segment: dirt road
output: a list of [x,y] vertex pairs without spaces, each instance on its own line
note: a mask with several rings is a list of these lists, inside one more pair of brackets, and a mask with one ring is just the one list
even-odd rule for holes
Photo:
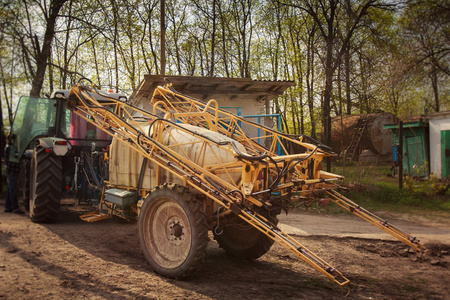
[[[279,218],[282,229],[289,234],[294,234],[302,236],[323,236],[346,237],[387,240],[398,241],[395,238],[369,223],[358,218],[352,215],[339,215],[337,216],[320,214],[312,212],[300,214],[281,214]],[[436,243],[443,242],[450,243],[450,220],[447,224],[425,220],[408,221],[396,218],[392,220],[388,217],[384,217],[389,223],[418,238],[423,243]]]
[[[268,254],[258,260],[249,262],[234,259],[221,250],[212,238],[208,245],[206,261],[201,270],[191,277],[182,281],[171,280],[154,274],[147,266],[140,251],[137,236],[136,223],[116,223],[112,220],[106,220],[95,223],[85,223],[78,218],[82,211],[69,200],[63,203],[60,220],[53,224],[33,224],[28,217],[0,211],[0,299],[237,299],[342,299],[340,288],[305,263],[295,258],[280,246],[274,245]],[[435,223],[413,223],[402,220],[389,220],[397,225],[412,232],[429,247],[430,252],[422,262],[408,247],[354,217],[345,215],[333,216],[307,214],[292,214],[280,217],[281,226],[299,241],[335,267],[351,280],[349,299],[447,299],[450,292],[449,278],[450,225]],[[2,198],[0,208],[4,203]]]

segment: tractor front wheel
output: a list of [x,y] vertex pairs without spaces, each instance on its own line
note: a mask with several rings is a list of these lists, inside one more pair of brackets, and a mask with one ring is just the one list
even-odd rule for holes
[[173,184],[164,184],[152,190],[145,200],[141,208],[138,220],[138,231],[141,249],[146,259],[153,270],[161,275],[172,278],[178,278],[187,276],[200,266],[205,256],[205,252],[208,239],[207,233],[208,229],[205,216],[201,204],[185,187]]
[[37,223],[45,223],[55,221],[58,217],[62,192],[62,162],[61,157],[56,156],[46,149],[37,145],[33,153],[30,168],[30,203],[29,207],[31,220]]

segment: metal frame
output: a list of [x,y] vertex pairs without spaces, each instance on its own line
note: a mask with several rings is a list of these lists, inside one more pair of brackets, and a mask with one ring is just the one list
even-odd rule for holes
[[[329,148],[314,140],[310,143],[305,142],[307,136],[295,139],[269,128],[220,109],[215,99],[204,103],[175,91],[170,84],[163,87],[157,87],[151,101],[154,108],[153,113],[142,110],[126,103],[114,100],[100,103],[92,95],[96,90],[79,85],[71,89],[67,106],[75,113],[109,134],[139,153],[157,166],[156,176],[165,170],[179,177],[187,185],[226,209],[225,213],[234,213],[314,268],[342,288],[350,282],[344,275],[280,229],[261,214],[261,209],[272,209],[271,196],[275,193],[281,197],[289,198],[295,194],[305,197],[313,197],[318,193],[326,193],[334,202],[373,224],[383,223],[380,227],[414,248],[422,253],[426,250],[418,240],[403,232],[398,230],[386,222],[363,209],[335,191],[336,186],[333,182],[341,180],[341,176],[321,171],[318,167],[323,158],[335,155]],[[218,142],[183,125],[188,124],[206,128],[229,138],[222,142]],[[181,143],[170,132],[170,127],[197,138],[191,144]],[[200,143],[201,150],[194,162],[182,149]],[[263,135],[255,138],[248,137],[243,130],[241,124],[256,127]],[[237,160],[232,163],[220,162],[219,150],[231,153]],[[285,146],[286,142],[297,144],[305,149],[304,153],[289,153]],[[217,163],[206,165],[202,163],[206,155],[214,155],[217,159]],[[241,178],[237,182],[232,179],[230,173],[240,172]],[[103,105],[114,105],[114,111],[106,110]],[[279,144],[286,155],[277,155]],[[244,147],[246,151],[241,151],[232,139]],[[225,174],[226,180],[222,179],[221,174]],[[257,142],[264,138],[264,144]],[[167,138],[171,141],[168,147]],[[162,142],[163,134],[166,140]]]

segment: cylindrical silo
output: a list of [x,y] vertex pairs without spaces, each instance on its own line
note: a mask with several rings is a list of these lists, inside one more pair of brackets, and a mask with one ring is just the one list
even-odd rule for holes
[[390,130],[384,129],[384,125],[397,123],[398,119],[393,113],[373,113],[373,114],[353,115],[346,115],[334,117],[332,120],[332,147],[334,152],[340,153],[349,147],[354,133],[363,122],[357,122],[363,119],[361,118],[366,118],[366,125],[360,141],[359,150],[369,149],[374,153],[384,155],[392,152],[392,135]]

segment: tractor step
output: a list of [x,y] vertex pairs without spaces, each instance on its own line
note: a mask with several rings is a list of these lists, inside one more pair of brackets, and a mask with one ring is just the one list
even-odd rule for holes
[[110,218],[110,216],[109,214],[99,213],[98,211],[94,211],[80,216],[80,219],[87,222],[94,222]]

